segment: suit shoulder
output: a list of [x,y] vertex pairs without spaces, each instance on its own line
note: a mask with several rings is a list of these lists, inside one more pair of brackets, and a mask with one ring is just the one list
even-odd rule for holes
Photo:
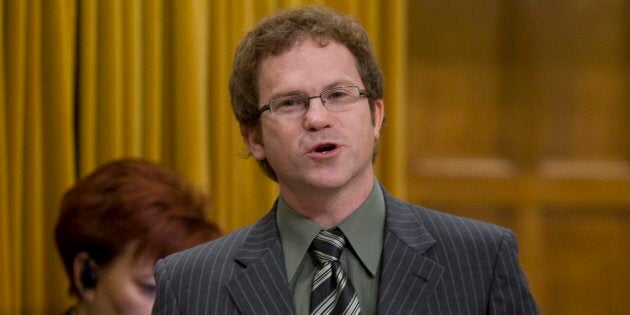
[[510,229],[491,223],[455,215],[420,206],[409,204],[410,209],[417,217],[420,223],[426,230],[436,241],[436,242],[430,251],[442,259],[447,259],[443,257],[460,257],[460,259],[472,259],[478,263],[482,262],[490,267],[500,252],[506,250],[510,251],[518,249],[515,235]]
[[445,248],[449,248],[454,251],[473,252],[478,250],[482,250],[491,255],[498,254],[507,240],[511,247],[516,248],[516,237],[510,229],[491,223],[478,220],[455,215],[423,207],[417,207],[417,212],[422,221],[425,226],[435,238],[439,240],[439,245]]
[[451,214],[398,200],[390,195],[386,196],[386,204],[389,209],[388,214],[401,221],[415,221],[443,246],[448,244],[466,246],[484,243],[486,247],[497,249],[505,237],[514,238],[513,232],[507,228],[494,224]]
[[426,225],[427,222],[439,230],[445,230],[449,231],[455,229],[476,229],[483,233],[501,237],[506,233],[512,233],[508,228],[488,222],[456,215],[449,213],[425,207],[414,205],[416,212]]
[[470,218],[459,216],[445,212],[418,205],[413,204],[397,199],[385,191],[385,196],[386,206],[390,211],[387,212],[400,217],[399,220],[408,220],[407,216],[414,216],[429,230],[433,230],[436,232],[449,232],[454,229],[466,229],[470,228],[479,229],[485,233],[500,235],[511,232],[507,228],[494,224]]

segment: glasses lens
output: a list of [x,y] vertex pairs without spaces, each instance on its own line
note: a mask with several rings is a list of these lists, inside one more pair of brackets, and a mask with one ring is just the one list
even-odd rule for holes
[[271,112],[277,115],[298,115],[304,113],[307,107],[308,99],[308,95],[297,94],[299,95],[293,95],[285,96],[274,99],[270,101],[270,106]]
[[[363,96],[358,86],[343,86],[324,91],[320,94],[323,104],[328,110],[337,112],[346,110],[350,108]],[[272,114],[279,116],[296,116],[304,114],[309,106],[309,100],[318,96],[309,97],[307,94],[296,94],[279,97],[269,101],[269,108]]]
[[360,92],[358,87],[354,86],[348,86],[346,87],[340,87],[332,89],[322,92],[321,96],[324,101],[325,106],[332,111],[342,111],[350,107],[355,104],[360,97]]

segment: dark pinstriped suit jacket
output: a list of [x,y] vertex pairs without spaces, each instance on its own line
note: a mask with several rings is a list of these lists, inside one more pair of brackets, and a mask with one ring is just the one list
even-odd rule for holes
[[[384,191],[386,206],[386,231],[382,260],[378,310],[378,314],[537,314],[538,311],[518,262],[516,241],[512,232],[502,227],[450,215],[401,202]],[[158,289],[153,314],[294,314],[294,309],[284,265],[282,249],[277,228],[275,207],[257,222],[222,238],[167,257],[157,263],[155,273]]]

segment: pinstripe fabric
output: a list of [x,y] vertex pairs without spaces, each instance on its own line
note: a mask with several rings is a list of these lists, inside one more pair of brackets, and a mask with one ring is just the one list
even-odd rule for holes
[[[516,239],[511,231],[498,226],[454,216],[401,202],[384,191],[386,203],[386,233],[382,259],[378,314],[539,314],[519,265]],[[158,288],[153,314],[294,314],[292,296],[288,288],[281,246],[276,225],[274,208],[258,222],[217,240],[168,257],[157,262],[155,274]]]

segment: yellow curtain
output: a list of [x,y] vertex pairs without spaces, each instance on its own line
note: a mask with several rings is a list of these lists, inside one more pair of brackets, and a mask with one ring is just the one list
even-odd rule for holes
[[403,198],[406,169],[404,138],[406,45],[405,1],[367,0],[310,1],[288,0],[183,0],[173,1],[109,0],[93,1],[71,0],[0,0],[0,80],[0,314],[58,314],[71,303],[63,270],[52,237],[60,199],[64,191],[80,177],[109,160],[125,156],[141,157],[173,167],[211,195],[211,207],[208,216],[228,232],[254,221],[266,212],[277,193],[277,186],[265,177],[252,159],[243,159],[244,147],[231,111],[227,85],[234,47],[250,27],[262,17],[280,8],[311,4],[325,4],[359,18],[370,34],[386,76],[386,106],[387,118],[377,165],[380,180],[393,192]]

